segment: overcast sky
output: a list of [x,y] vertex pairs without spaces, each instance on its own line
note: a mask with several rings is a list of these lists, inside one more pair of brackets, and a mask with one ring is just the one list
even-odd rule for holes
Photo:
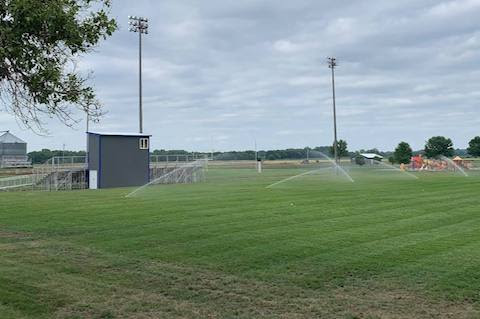
[[[97,131],[119,131],[134,132],[138,130],[138,36],[128,31],[128,15],[138,15],[150,18],[150,33],[144,37],[144,131],[153,135],[152,146],[158,149],[219,150],[252,149],[256,138],[259,149],[267,149],[327,145],[333,140],[330,72],[325,57],[336,56],[339,64],[336,72],[338,123],[338,137],[347,140],[350,150],[377,147],[382,150],[391,150],[402,140],[409,142],[416,150],[424,146],[425,139],[435,135],[444,135],[452,138],[456,147],[464,148],[472,137],[480,134],[480,0],[441,1],[437,0],[368,1],[278,0],[199,0],[126,1],[114,0],[112,12],[120,27],[113,37],[102,43],[95,52],[79,59],[82,71],[94,71],[93,84],[108,113],[99,124],[92,126]],[[10,114],[0,112],[0,130],[8,129],[29,143],[29,151],[44,148],[84,149],[86,123],[82,122],[74,129],[65,127],[55,121],[48,121],[49,137],[41,137],[21,128]]]

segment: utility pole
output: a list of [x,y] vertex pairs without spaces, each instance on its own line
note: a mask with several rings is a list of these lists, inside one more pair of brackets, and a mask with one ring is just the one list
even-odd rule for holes
[[254,141],[255,153],[255,162],[256,168],[258,173],[262,173],[262,162],[260,158],[259,160],[257,146],[257,141],[255,137]]
[[211,146],[211,159],[213,162],[214,155],[214,151],[213,140],[213,136],[210,136]]
[[334,159],[336,164],[338,165],[339,159],[338,160],[337,137],[337,131],[336,114],[336,110],[335,83],[335,74],[334,70],[337,65],[336,58],[334,57],[330,57],[326,59],[328,60],[328,65],[331,70],[332,84],[332,90],[333,110],[334,132],[334,143],[333,147],[334,151]]
[[148,34],[148,19],[146,18],[134,16],[129,16],[130,31],[135,32],[139,34],[139,133],[143,133],[143,119],[142,98],[142,34]]

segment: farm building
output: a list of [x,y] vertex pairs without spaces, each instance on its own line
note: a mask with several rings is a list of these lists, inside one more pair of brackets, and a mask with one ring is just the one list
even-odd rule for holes
[[31,165],[31,163],[28,159],[27,152],[27,143],[14,135],[7,130],[3,135],[0,136],[0,168],[13,167],[27,167]]
[[88,160],[89,182],[89,189],[119,187],[140,186],[148,183],[150,174],[150,156],[149,151],[150,135],[134,133],[107,133],[87,132],[88,136]]

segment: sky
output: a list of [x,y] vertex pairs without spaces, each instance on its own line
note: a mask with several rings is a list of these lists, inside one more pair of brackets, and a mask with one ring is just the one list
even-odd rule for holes
[[[401,141],[408,141],[414,149],[421,149],[429,137],[439,135],[450,137],[457,148],[465,148],[471,138],[480,134],[480,0],[333,1],[315,0],[280,1],[276,0],[196,0],[128,1],[114,0],[111,15],[117,19],[119,30],[96,48],[95,52],[78,58],[79,70],[94,73],[90,83],[94,86],[106,112],[99,124],[91,124],[91,131],[138,132],[138,34],[129,32],[128,15],[149,17],[149,34],[143,37],[143,67],[144,131],[152,135],[151,145],[152,149],[184,149],[194,151],[217,151],[253,149],[256,141],[259,149],[280,149],[292,147],[331,145],[333,137],[331,74],[325,59],[331,55],[337,58],[336,80],[338,137],[347,141],[350,150],[369,149],[392,150]],[[45,148],[81,150],[85,148],[85,121],[77,114],[80,121],[74,128],[66,127],[55,120],[45,120],[49,135],[41,136],[22,128],[11,114],[0,111],[0,130],[8,130],[28,142],[29,151]]]

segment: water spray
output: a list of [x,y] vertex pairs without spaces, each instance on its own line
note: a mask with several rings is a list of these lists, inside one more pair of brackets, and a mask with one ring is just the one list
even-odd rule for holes
[[469,176],[465,171],[465,170],[452,160],[450,158],[446,158],[448,157],[441,155],[443,156],[440,156],[441,159],[449,163],[450,164],[463,175],[466,177],[470,177]]
[[291,176],[282,180],[276,182],[265,187],[267,188],[267,189],[291,180],[307,175],[315,173],[315,172],[327,169],[328,168],[321,168],[317,169],[309,171],[293,176]]
[[[336,173],[340,172],[344,176],[351,182],[353,183],[354,179],[339,165],[332,159],[326,155],[321,152],[317,151],[313,151],[312,153],[316,153],[325,159],[330,163],[331,163]],[[275,186],[286,182],[306,175],[312,174],[316,172],[328,169],[332,169],[329,167],[322,167],[324,168],[319,168],[309,171],[293,176],[284,179],[269,185],[265,188],[271,188]]]
[[354,180],[342,167],[331,158],[323,153],[318,151],[315,151],[315,153],[317,153],[322,157],[331,163],[336,170],[337,173],[340,172],[351,182],[352,182],[353,184]]
[[417,179],[419,179],[419,177],[407,171],[401,169],[389,164],[387,164],[381,161],[375,161],[375,163],[394,170],[403,173],[408,176]]
[[139,193],[139,192],[152,185],[160,184],[165,183],[169,183],[169,181],[172,177],[175,181],[174,182],[178,183],[178,182],[186,179],[187,171],[191,170],[192,178],[197,171],[203,172],[208,165],[208,159],[201,159],[193,162],[182,165],[165,174],[158,177],[146,184],[137,188],[125,196],[127,198],[131,197]]

